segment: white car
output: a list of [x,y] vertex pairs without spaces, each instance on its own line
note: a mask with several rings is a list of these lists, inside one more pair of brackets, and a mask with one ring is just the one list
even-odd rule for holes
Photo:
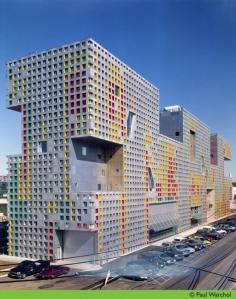
[[175,245],[176,249],[183,251],[184,250],[188,250],[189,253],[192,254],[195,252],[195,249],[187,245],[180,243],[182,244],[177,244]]
[[172,242],[173,243],[180,243],[185,241],[185,238],[180,237],[176,237]]
[[227,231],[222,229],[218,230],[219,229],[212,229],[212,231],[215,231],[221,235],[225,236],[227,233]]
[[211,232],[215,232],[214,231],[220,234],[221,235],[225,236],[227,233],[227,231],[222,229],[218,230],[213,226],[204,226],[203,229],[205,229]]

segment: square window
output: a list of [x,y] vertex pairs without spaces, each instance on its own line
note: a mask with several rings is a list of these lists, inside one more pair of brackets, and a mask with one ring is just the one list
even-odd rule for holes
[[148,181],[149,191],[153,191],[154,185],[154,181],[151,168],[149,166],[148,168]]
[[40,141],[38,144],[38,153],[46,153],[47,151],[47,141]]
[[129,110],[127,121],[127,136],[130,137],[131,137],[132,134],[134,130],[134,123],[135,113],[134,113],[130,111]]
[[116,85],[115,86],[115,95],[119,97],[120,97],[120,87]]
[[195,160],[196,156],[196,133],[194,131],[190,130],[190,160]]

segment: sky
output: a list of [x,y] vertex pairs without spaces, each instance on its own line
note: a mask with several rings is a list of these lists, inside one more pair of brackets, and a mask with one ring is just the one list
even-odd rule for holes
[[94,0],[0,0],[0,174],[6,174],[6,155],[21,153],[21,134],[20,113],[5,109],[6,97],[6,72],[5,65],[7,61],[32,53],[91,37],[160,89],[160,107],[176,104],[183,106],[207,124],[213,132],[218,132],[230,141],[233,147],[233,154],[234,158],[232,162],[226,162],[226,174],[231,173],[236,181],[236,54],[236,0],[230,0]]

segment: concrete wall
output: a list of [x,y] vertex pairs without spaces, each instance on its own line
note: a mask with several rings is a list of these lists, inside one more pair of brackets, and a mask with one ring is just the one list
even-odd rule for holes
[[[97,144],[96,146],[91,142],[76,139],[72,140],[72,144],[70,152],[71,163],[72,179],[72,185],[75,185],[76,189],[81,192],[86,191],[98,191],[98,184],[101,184],[101,189],[106,191],[107,186],[106,175],[102,175],[107,172],[107,169],[105,157],[105,149],[101,145]],[[82,155],[82,149],[84,146],[86,149],[86,156]]]
[[[160,133],[171,138],[176,140],[180,142],[183,142],[183,110],[175,112],[163,111],[160,112]],[[179,134],[178,136],[176,135]]]
[[[94,256],[92,256],[96,253],[97,249],[97,233],[95,232],[79,231],[65,231],[67,230],[61,232],[63,232],[63,245],[62,252],[63,258],[72,257],[78,257],[80,261],[85,260],[92,260],[93,262]],[[90,255],[91,253],[91,256],[82,257],[80,256],[86,255]]]
[[232,190],[232,199],[230,203],[230,208],[232,212],[235,212],[236,210],[236,187],[233,187]]
[[123,147],[121,147],[113,153],[112,158],[109,159],[107,163],[107,182],[108,186],[111,186],[108,189],[108,191],[123,191]]
[[[73,139],[71,145],[70,155],[71,159],[72,181],[72,186],[75,186],[78,192],[90,191],[122,191],[123,185],[123,148],[119,146],[96,140],[89,140]],[[86,148],[86,155],[82,155],[82,148]]]

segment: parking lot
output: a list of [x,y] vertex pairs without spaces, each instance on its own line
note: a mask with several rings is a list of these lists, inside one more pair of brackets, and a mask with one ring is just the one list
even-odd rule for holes
[[[0,278],[0,288],[9,289],[13,288],[26,289],[30,288],[81,289],[93,289],[97,288],[112,289],[193,289],[197,288],[234,289],[236,278],[235,267],[236,269],[236,220],[235,218],[230,222],[225,221],[222,225],[214,227],[202,227],[199,231],[194,234],[184,238],[177,238],[171,242],[165,242],[160,246],[150,246],[131,254],[119,258],[104,265],[101,270],[77,273],[77,269],[71,264],[70,270],[67,274],[60,277],[48,280],[37,280],[32,275],[23,280],[13,280],[8,277],[4,277]],[[108,279],[108,283],[105,287],[104,281],[108,272],[110,277],[116,278],[113,281]]]

